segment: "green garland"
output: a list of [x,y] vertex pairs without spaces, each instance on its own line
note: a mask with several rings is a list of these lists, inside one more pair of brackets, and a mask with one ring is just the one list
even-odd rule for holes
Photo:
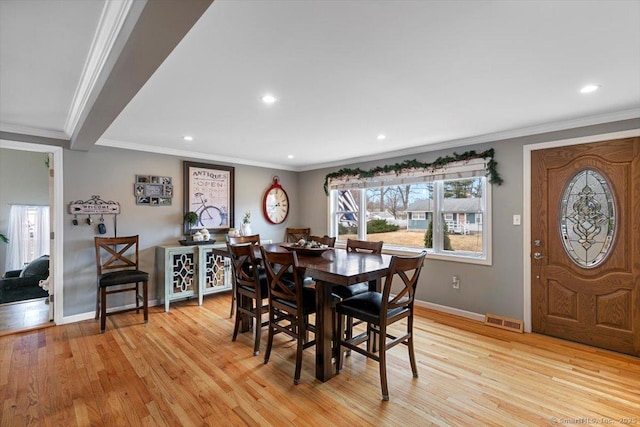
[[414,169],[434,170],[442,168],[451,163],[481,158],[484,159],[490,159],[487,163],[486,167],[487,175],[491,183],[498,185],[502,184],[503,180],[498,173],[497,168],[497,163],[494,159],[494,148],[478,153],[473,150],[460,154],[454,152],[452,156],[439,157],[431,163],[420,162],[415,159],[411,160],[406,160],[401,163],[396,163],[392,165],[379,166],[368,170],[343,168],[338,171],[327,174],[324,183],[324,188],[325,194],[329,194],[328,187],[330,179],[337,178],[355,177],[362,178],[370,178],[380,174],[395,172],[397,175],[404,171]]

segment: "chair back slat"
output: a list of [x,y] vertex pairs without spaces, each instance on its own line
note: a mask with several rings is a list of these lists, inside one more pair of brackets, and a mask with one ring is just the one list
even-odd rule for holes
[[297,255],[295,252],[272,252],[265,250],[263,246],[261,249],[269,284],[270,298],[277,298],[288,301],[294,302],[300,307],[302,303],[302,282],[299,269]]
[[94,242],[96,254],[96,262],[98,275],[102,275],[104,271],[131,269],[139,269],[139,235],[133,236],[108,238],[106,237],[95,237]]
[[294,243],[299,241],[300,239],[304,239],[305,241],[309,240],[310,234],[310,228],[286,228],[285,237],[285,242],[290,242]]
[[383,241],[367,241],[352,239],[347,239],[346,248],[347,252],[355,252],[370,253],[378,255],[382,253]]
[[230,254],[233,267],[232,271],[237,285],[250,287],[257,290],[260,286],[259,281],[258,267],[253,250],[253,244],[249,243],[240,244],[236,245],[228,243],[227,246]]
[[329,247],[335,247],[335,243],[336,239],[335,237],[329,237],[328,235],[320,236],[315,236],[313,235],[309,237],[309,241],[314,241],[319,243],[323,245],[327,245]]
[[242,236],[238,236],[234,237],[230,236],[228,238],[228,243],[234,245],[244,244],[247,243],[251,243],[256,245],[260,245],[261,243],[259,234],[254,234],[256,235]]
[[[426,252],[423,252],[419,255],[410,257],[398,256],[393,256],[387,276],[386,275],[382,299],[383,303],[383,312],[397,308],[412,306],[414,302],[417,284],[423,265]],[[391,297],[391,291],[393,287],[395,294]],[[394,280],[397,278],[401,280]]]

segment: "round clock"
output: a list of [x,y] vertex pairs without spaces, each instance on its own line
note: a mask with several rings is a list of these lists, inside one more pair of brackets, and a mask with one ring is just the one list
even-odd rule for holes
[[276,175],[273,179],[273,183],[265,193],[263,201],[263,212],[266,219],[273,224],[280,224],[284,222],[288,215],[289,211],[289,202],[288,195],[279,183],[279,179]]

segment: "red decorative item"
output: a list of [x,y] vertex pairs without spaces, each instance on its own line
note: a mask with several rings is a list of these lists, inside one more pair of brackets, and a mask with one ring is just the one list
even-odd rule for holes
[[272,184],[267,190],[264,195],[263,202],[263,213],[268,222],[275,224],[282,224],[286,219],[289,212],[289,200],[286,192],[279,183],[279,177],[274,175]]

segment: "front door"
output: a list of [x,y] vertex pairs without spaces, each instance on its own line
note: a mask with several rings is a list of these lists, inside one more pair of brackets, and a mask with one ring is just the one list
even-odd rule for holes
[[532,330],[536,332],[633,355],[640,355],[640,137],[542,150],[532,152],[531,248]]

